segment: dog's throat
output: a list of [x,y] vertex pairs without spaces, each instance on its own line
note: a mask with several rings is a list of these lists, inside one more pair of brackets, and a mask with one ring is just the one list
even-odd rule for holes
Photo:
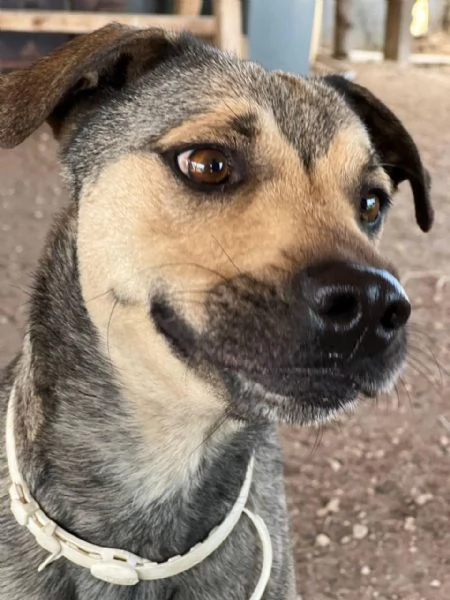
[[14,429],[14,421],[16,398],[16,391],[13,385],[8,404],[6,426],[6,446],[8,466],[11,482],[10,490],[11,510],[17,522],[28,529],[35,538],[36,542],[49,553],[48,557],[39,567],[39,572],[59,558],[63,557],[81,567],[88,568],[95,578],[117,585],[135,585],[140,581],[165,579],[194,568],[214,552],[230,535],[239,521],[243,513],[251,520],[257,532],[261,545],[263,557],[261,574],[250,600],[261,600],[270,577],[272,561],[272,549],[270,535],[263,520],[246,508],[253,472],[254,456],[250,459],[245,478],[237,499],[226,517],[218,526],[213,528],[204,541],[195,545],[183,555],[174,556],[162,563],[157,563],[120,549],[101,547],[86,542],[64,530],[55,522],[47,516],[33,497],[20,472],[16,452]]

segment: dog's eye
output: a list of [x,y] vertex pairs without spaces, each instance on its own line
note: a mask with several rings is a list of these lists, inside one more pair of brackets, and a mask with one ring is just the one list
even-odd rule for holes
[[382,200],[379,193],[371,191],[360,198],[360,218],[363,223],[374,224],[379,218],[381,214],[382,204]]
[[220,150],[213,148],[199,148],[188,150],[178,154],[176,158],[178,167],[182,174],[190,180],[200,184],[223,184],[228,181],[232,173],[232,168],[226,156]]

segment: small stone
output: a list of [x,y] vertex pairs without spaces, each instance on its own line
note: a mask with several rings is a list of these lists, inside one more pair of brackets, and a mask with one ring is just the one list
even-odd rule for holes
[[412,555],[413,554],[417,553],[418,549],[416,546],[413,545],[409,547],[409,551]]
[[330,539],[327,535],[323,534],[318,534],[315,541],[316,545],[323,548],[328,546],[332,543]]
[[406,518],[404,524],[404,530],[407,531],[412,532],[416,531],[415,518],[410,516]]
[[368,576],[370,574],[371,570],[369,566],[366,565],[362,567],[360,573],[364,576]]
[[41,210],[35,210],[33,214],[34,218],[37,220],[41,220],[43,218],[44,214]]
[[341,544],[344,545],[350,543],[351,539],[351,537],[349,536],[343,536],[340,541]]
[[448,436],[444,435],[443,434],[440,438],[440,445],[444,448],[448,447],[450,444],[450,439]]
[[326,506],[322,508],[317,511],[317,515],[321,517],[325,516],[331,513],[338,513],[340,508],[340,499],[338,498],[332,498],[327,504]]
[[365,525],[359,524],[355,524],[353,527],[353,538],[357,540],[361,540],[365,538],[368,534],[368,527]]
[[433,495],[429,493],[423,493],[425,494],[421,494],[415,498],[415,503],[419,506],[423,506],[429,502],[433,499]]
[[436,588],[440,588],[441,586],[441,582],[439,580],[435,579],[430,582],[430,587]]
[[340,471],[342,465],[341,464],[338,460],[332,459],[330,459],[329,462],[330,465],[332,470],[336,473],[336,472]]

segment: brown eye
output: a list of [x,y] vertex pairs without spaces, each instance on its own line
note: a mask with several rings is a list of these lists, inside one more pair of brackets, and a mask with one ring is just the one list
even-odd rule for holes
[[180,170],[185,176],[196,183],[205,184],[225,184],[230,177],[232,170],[228,160],[224,153],[217,149],[211,148],[200,148],[183,152],[177,156],[177,163]]
[[372,224],[376,222],[380,216],[381,210],[381,201],[379,195],[376,193],[372,192],[362,197],[360,201],[360,217],[362,221],[368,223]]

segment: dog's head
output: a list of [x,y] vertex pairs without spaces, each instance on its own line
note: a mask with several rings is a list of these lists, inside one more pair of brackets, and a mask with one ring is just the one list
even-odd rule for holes
[[412,187],[417,223],[426,232],[432,224],[428,177],[413,140],[396,117],[366,89],[336,76],[308,80],[276,72],[227,56],[189,36],[112,25],[75,40],[29,69],[3,76],[0,81],[0,140],[3,146],[16,146],[47,118],[60,141],[62,159],[78,209],[77,249],[82,292],[86,307],[124,387],[145,398],[156,386],[165,398],[177,398],[186,411],[195,403],[207,414],[212,406],[226,406],[230,415],[243,420],[269,419],[306,422],[325,417],[353,401],[359,393],[373,395],[391,386],[401,367],[406,351],[405,327],[410,313],[410,305],[393,269],[378,254],[376,245],[397,184],[408,179]]

